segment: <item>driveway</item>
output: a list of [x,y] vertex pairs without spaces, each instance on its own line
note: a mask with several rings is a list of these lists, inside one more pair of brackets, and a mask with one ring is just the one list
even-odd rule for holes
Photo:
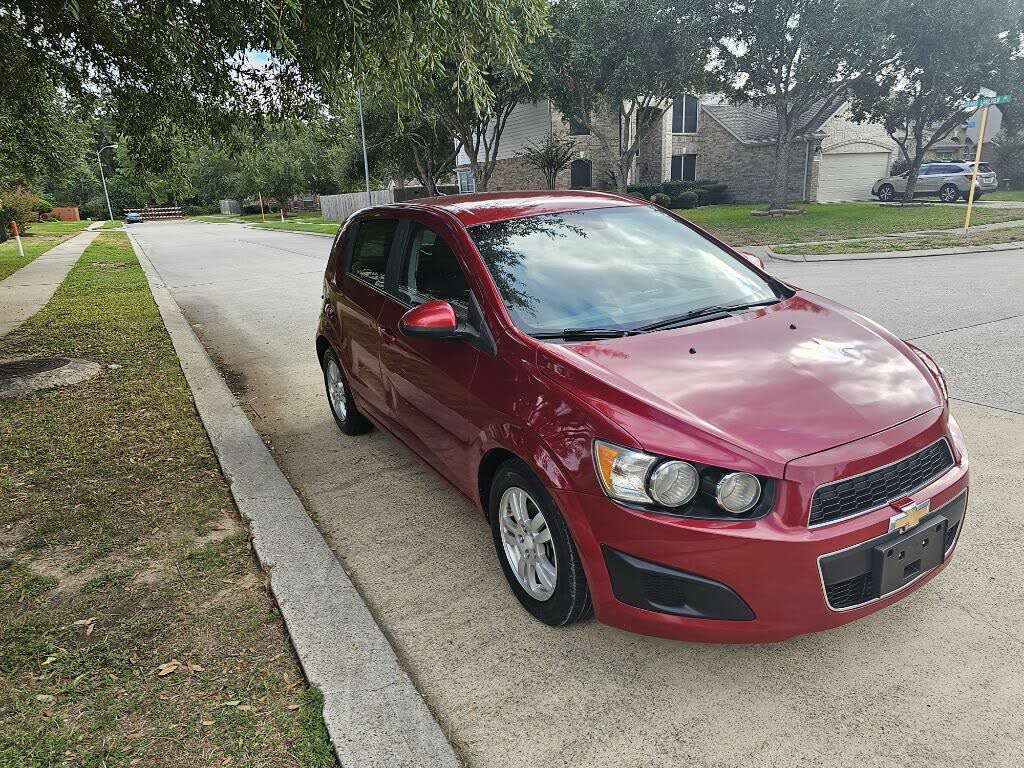
[[540,625],[521,609],[501,577],[485,522],[426,468],[379,432],[351,439],[338,433],[327,408],[312,345],[329,238],[189,222],[148,223],[132,228],[233,386],[358,587],[468,766],[875,766],[908,765],[1008,766],[1024,764],[1024,614],[1018,505],[1024,466],[1024,395],[1022,377],[1024,253],[929,259],[772,266],[781,277],[848,303],[935,354],[948,370],[958,415],[972,449],[971,513],[954,565],[907,600],[850,626],[769,646],[712,646],[648,639],[591,622],[559,630]]

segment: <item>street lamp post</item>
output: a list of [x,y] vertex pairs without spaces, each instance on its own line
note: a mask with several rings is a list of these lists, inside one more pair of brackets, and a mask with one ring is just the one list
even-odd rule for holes
[[101,178],[108,209],[109,220],[113,221],[112,209],[105,180],[105,176],[102,164],[101,152],[107,149],[114,148],[116,149],[118,145],[114,143],[98,149],[96,153],[99,167],[101,174]]

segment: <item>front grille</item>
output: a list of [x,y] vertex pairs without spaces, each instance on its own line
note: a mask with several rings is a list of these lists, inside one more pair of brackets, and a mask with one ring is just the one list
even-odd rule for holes
[[814,526],[834,521],[884,506],[891,501],[901,498],[924,486],[954,466],[953,458],[946,440],[941,440],[896,463],[867,473],[818,488],[812,498],[809,525]]
[[826,586],[826,593],[830,606],[835,609],[840,609],[864,603],[876,597],[872,581],[872,574],[868,572],[835,584]]

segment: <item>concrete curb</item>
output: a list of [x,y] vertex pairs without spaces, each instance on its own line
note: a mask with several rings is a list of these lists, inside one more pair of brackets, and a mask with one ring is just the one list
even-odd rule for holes
[[340,764],[348,768],[391,768],[402,767],[459,768],[460,761],[363,600],[227,386],[140,244],[128,233],[143,269],[203,421],[239,511],[249,525],[254,550],[269,576],[271,591],[276,599],[307,679],[323,693],[323,716]]
[[1009,251],[1024,248],[1024,241],[983,246],[968,246],[960,248],[920,249],[911,249],[899,251],[852,253],[828,254],[777,254],[771,246],[767,247],[771,258],[780,261],[800,263],[872,260],[923,258]]
[[257,230],[265,232],[279,232],[287,234],[298,234],[307,235],[330,238],[332,239],[336,236],[335,234],[315,232],[309,232],[298,230],[286,229],[288,230],[267,227],[263,227],[251,224],[242,224],[243,227]]
[[98,235],[97,231],[87,229],[46,251],[0,282],[0,337],[5,336],[30,318],[45,306],[88,246]]

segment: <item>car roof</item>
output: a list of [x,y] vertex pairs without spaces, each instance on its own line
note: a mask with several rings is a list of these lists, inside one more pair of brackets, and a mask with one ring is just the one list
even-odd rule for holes
[[425,209],[448,212],[458,218],[465,227],[523,217],[599,208],[644,205],[644,201],[623,195],[581,191],[506,191],[432,197],[388,206],[376,207],[370,210],[389,209]]

